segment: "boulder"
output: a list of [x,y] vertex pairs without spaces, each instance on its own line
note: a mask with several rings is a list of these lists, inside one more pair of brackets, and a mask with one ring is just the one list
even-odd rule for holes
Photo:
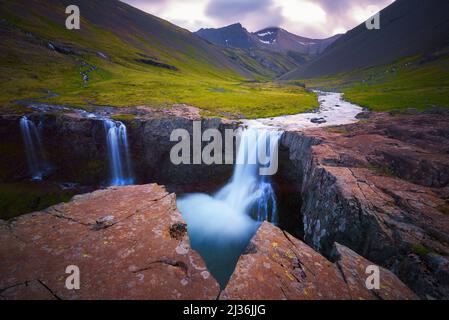
[[373,264],[346,247],[336,244],[335,249],[338,256],[338,261],[333,263],[304,243],[269,223],[265,221],[252,239],[246,251],[239,260],[236,268],[226,288],[220,295],[220,299],[267,300],[348,300],[353,299],[357,300],[398,299],[417,299],[416,295],[408,288],[392,273],[384,268],[380,268],[380,289],[368,290],[365,284],[367,277],[366,268]]
[[[219,286],[207,269],[201,257],[191,248],[185,222],[176,208],[175,195],[169,193],[162,187],[155,184],[138,186],[116,187],[74,197],[71,202],[57,205],[46,210],[25,215],[8,222],[0,221],[0,298],[7,299],[215,299],[219,293]],[[67,266],[78,266],[80,273],[80,290],[70,290],[66,288],[66,279],[72,274],[66,274]]]
[[323,118],[312,118],[310,121],[313,123],[318,124],[322,124],[328,122]]

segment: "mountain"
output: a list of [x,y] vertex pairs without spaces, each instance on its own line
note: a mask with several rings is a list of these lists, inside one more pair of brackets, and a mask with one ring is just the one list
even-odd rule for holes
[[381,29],[377,30],[368,30],[364,22],[345,34],[327,48],[323,54],[299,69],[283,76],[283,79],[294,79],[311,78],[340,73],[390,63],[400,58],[414,55],[432,53],[449,43],[449,1],[445,0],[398,0],[380,12]]
[[195,33],[202,38],[207,40],[212,43],[224,47],[229,47],[245,49],[249,49],[256,46],[257,42],[253,35],[249,32],[239,23],[236,23],[219,29],[209,28],[206,29],[202,28]]
[[251,33],[246,30],[239,22],[222,28],[215,29],[211,28],[198,30],[196,34],[212,43],[216,44],[223,47],[228,47],[244,49],[262,49],[270,51],[286,53],[291,52],[295,52],[311,56],[320,54],[331,44],[341,36],[337,35],[326,39],[311,39],[295,35],[281,28],[275,27],[266,28],[257,32]]
[[321,54],[324,50],[342,35],[336,35],[326,39],[311,39],[295,35],[281,28],[274,27],[261,30],[253,34],[259,42],[258,45],[268,50],[288,53],[289,52],[299,52],[297,53],[313,56]]
[[264,29],[254,33],[247,31],[239,22],[225,27],[216,29],[212,28],[198,30],[196,34],[211,43],[224,48],[224,53],[237,62],[244,68],[261,75],[271,77],[277,77],[302,65],[314,57],[322,52],[341,35],[337,35],[327,39],[311,39],[298,36],[291,33],[281,28],[273,27]]

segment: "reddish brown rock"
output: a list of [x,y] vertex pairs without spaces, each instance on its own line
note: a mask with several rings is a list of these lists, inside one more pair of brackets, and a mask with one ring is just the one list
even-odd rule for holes
[[282,142],[297,173],[298,194],[302,200],[301,217],[303,221],[305,241],[326,256],[330,256],[335,242],[343,244],[366,258],[394,271],[399,278],[423,298],[447,299],[449,295],[449,173],[449,113],[406,116],[390,116],[386,114],[377,114],[359,123],[344,126],[285,133]]
[[413,300],[419,298],[391,272],[383,268],[379,267],[380,289],[376,289],[368,290],[366,284],[367,277],[371,274],[366,270],[370,266],[374,266],[376,265],[362,257],[353,251],[346,247],[336,243],[335,246],[335,252],[337,259],[336,264],[343,277],[348,289],[351,299],[360,300],[376,299],[387,300]]
[[[153,184],[151,185],[111,188],[75,197],[70,203],[57,205],[45,211],[26,215],[8,223],[0,222],[0,297],[7,299],[40,299],[45,298],[68,299],[215,299],[219,292],[219,285],[209,273],[199,255],[191,249],[184,221],[176,208],[175,195],[167,193],[163,187]],[[80,270],[80,290],[69,290],[65,288],[65,281],[68,276],[65,272],[68,265],[77,265]]]
[[265,221],[251,241],[246,253],[239,259],[236,269],[227,286],[220,296],[221,299],[268,300],[286,299],[291,300],[298,300],[373,299],[417,299],[416,295],[388,270],[382,269],[380,273],[381,285],[380,290],[371,291],[366,288],[366,267],[373,264],[345,247],[339,245],[335,246],[341,256],[338,264],[332,263],[304,243],[269,223]]

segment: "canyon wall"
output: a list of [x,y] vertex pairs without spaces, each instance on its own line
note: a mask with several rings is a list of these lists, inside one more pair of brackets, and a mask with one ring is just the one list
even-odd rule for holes
[[[336,261],[335,242],[340,243],[367,259],[393,272],[422,298],[449,298],[449,192],[448,185],[449,167],[448,114],[393,117],[381,114],[360,123],[345,126],[284,132],[281,140],[279,172],[273,179],[280,209],[280,227],[302,240],[332,261]],[[183,128],[192,133],[192,119],[184,116],[162,116],[124,120],[128,130],[136,183],[156,182],[166,184],[171,192],[211,191],[223,185],[232,173],[233,166],[184,165],[175,167],[169,160],[170,149],[177,142],[170,142],[169,137],[173,129]],[[41,123],[44,143],[50,164],[55,168],[49,177],[57,181],[67,181],[96,185],[105,184],[109,175],[104,125],[102,121],[80,117],[75,114],[49,113],[29,115],[35,123]],[[27,179],[27,167],[19,125],[20,116],[6,115],[0,118],[0,133],[4,138],[0,145],[2,152],[0,179],[5,182]],[[215,119],[203,119],[202,124],[203,130],[207,128],[235,128],[237,124]]]
[[[75,114],[51,113],[36,113],[28,116],[40,129],[42,134],[42,140],[48,162],[52,169],[49,178],[53,180],[79,183],[85,185],[106,185],[110,174],[106,142],[106,134],[103,120],[81,117]],[[186,129],[192,136],[192,120],[184,117],[177,117],[167,116],[163,117],[127,120],[123,121],[127,128],[131,159],[136,183],[144,183],[157,181],[169,185],[184,186],[188,189],[189,185],[217,183],[224,183],[231,174],[233,165],[212,165],[207,167],[200,165],[188,165],[176,166],[170,160],[170,150],[177,142],[170,142],[170,135],[173,129]],[[5,155],[0,162],[1,173],[0,177],[2,181],[8,182],[27,178],[28,172],[25,152],[19,125],[20,116],[8,115],[0,117],[0,133],[4,139],[0,145]],[[202,131],[211,128],[219,129],[222,133],[226,128],[235,129],[235,124],[223,122],[219,119],[200,119]]]
[[[449,298],[449,242],[448,191],[446,177],[449,171],[449,160],[447,156],[447,115],[423,115],[415,117],[392,117],[380,115],[375,119],[357,124],[325,129],[284,133],[281,146],[289,151],[289,158],[298,172],[296,181],[302,202],[301,210],[295,214],[303,223],[304,241],[330,259],[334,259],[334,242],[341,243],[366,258],[393,271],[422,298]],[[421,173],[410,176],[413,171]],[[414,133],[407,136],[404,132]],[[427,122],[433,126],[424,126]]]

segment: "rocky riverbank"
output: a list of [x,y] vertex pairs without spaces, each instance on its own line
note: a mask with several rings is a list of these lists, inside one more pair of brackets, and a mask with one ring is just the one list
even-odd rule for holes
[[[279,207],[279,227],[305,243],[296,242],[294,247],[303,249],[308,246],[312,248],[316,259],[325,262],[333,270],[350,256],[349,265],[365,264],[366,259],[393,273],[422,299],[443,299],[449,297],[449,156],[449,114],[441,113],[394,116],[386,114],[363,113],[361,122],[339,126],[303,129],[292,127],[282,135],[278,174],[272,178]],[[118,192],[119,197],[110,203],[106,201],[90,202],[82,217],[63,219],[52,209],[37,213],[2,222],[2,261],[4,298],[22,286],[39,292],[50,293],[47,282],[57,280],[35,275],[26,265],[38,256],[28,254],[28,244],[36,242],[40,252],[48,251],[48,243],[59,243],[58,250],[69,250],[61,241],[72,240],[68,255],[84,255],[79,250],[84,244],[82,237],[69,235],[73,232],[88,236],[99,234],[120,225],[109,220],[115,205],[133,218],[138,210],[133,201],[123,200],[129,196],[138,199],[137,204],[146,202],[145,187],[136,187],[94,192],[110,197],[110,192]],[[239,124],[218,119],[203,119],[188,106],[179,106],[170,111],[155,111],[145,107],[122,110],[123,114],[118,115],[105,108],[95,112],[120,118],[127,126],[137,183],[157,182],[168,186],[171,192],[185,192],[185,186],[192,186],[194,191],[211,192],[215,186],[222,186],[232,173],[232,165],[198,165],[174,166],[169,160],[169,152],[174,143],[168,139],[173,128],[184,128],[191,133],[193,120],[202,120],[202,128],[234,128]],[[104,126],[102,121],[71,111],[48,111],[28,115],[38,124],[42,124],[43,138],[49,161],[53,166],[48,183],[53,181],[76,182],[100,188],[108,171]],[[0,145],[3,151],[0,166],[0,176],[2,183],[13,186],[26,178],[26,162],[19,126],[20,115],[2,115],[0,119],[0,132],[5,138]],[[313,280],[310,276],[292,289],[288,283],[282,283],[282,290],[287,290],[286,296],[271,288],[273,297],[299,299],[305,298],[298,289],[326,279]],[[258,270],[252,272],[251,259],[260,257],[244,254],[238,264],[236,270],[243,269],[233,275],[229,289],[235,284],[232,280],[261,275]],[[342,298],[386,298],[381,291],[373,295],[359,290],[358,294],[342,293]],[[134,246],[137,238],[112,249],[103,260],[113,259],[113,252],[123,250],[127,245]],[[86,201],[92,197],[87,195],[74,199],[70,204],[55,206],[69,211],[81,199]],[[133,226],[131,232],[145,232],[139,228],[153,228],[154,221]],[[18,233],[23,224],[27,226],[25,243]],[[318,289],[313,297],[333,297],[324,293],[325,289]],[[222,297],[238,297],[230,289],[222,293]],[[219,296],[219,289],[211,290],[210,298]],[[171,204],[167,207],[160,207],[162,211],[174,212]],[[50,277],[51,272],[62,272],[51,268],[44,275]],[[100,233],[90,233],[97,223]],[[265,234],[266,225],[255,238]],[[390,295],[397,298],[411,297],[407,295]],[[284,272],[287,264],[275,272]],[[68,231],[63,234],[54,231],[59,229]],[[183,293],[182,297],[197,298]],[[41,236],[48,242],[38,242]],[[248,293],[247,298],[258,298]],[[60,252],[53,248],[50,253]],[[281,229],[270,232],[274,235]]]

